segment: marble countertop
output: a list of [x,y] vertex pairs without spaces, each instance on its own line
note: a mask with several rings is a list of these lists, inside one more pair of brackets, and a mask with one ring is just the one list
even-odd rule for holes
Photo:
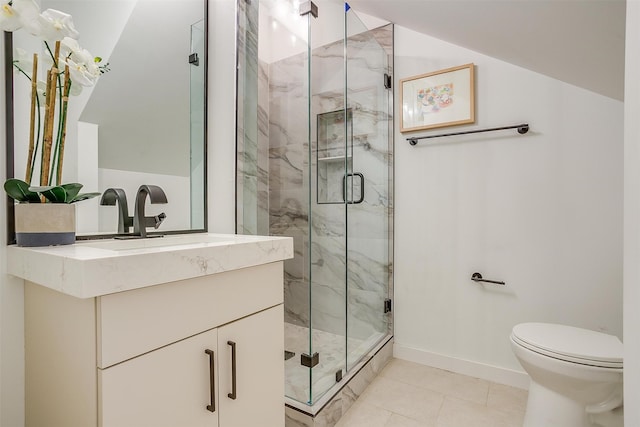
[[212,274],[284,260],[293,257],[293,239],[288,237],[249,236],[203,233],[199,234],[173,235],[156,238],[125,240],[103,240],[81,241],[73,245],[31,248],[12,246],[7,247],[7,273],[77,298],[88,298]]

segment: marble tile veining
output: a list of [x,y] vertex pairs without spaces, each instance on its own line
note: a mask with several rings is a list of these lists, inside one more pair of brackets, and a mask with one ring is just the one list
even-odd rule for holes
[[284,260],[293,257],[293,242],[292,238],[212,234],[202,233],[143,239],[87,241],[65,246],[27,248],[12,246],[7,247],[8,273],[63,293],[80,298],[89,298],[174,281],[193,278],[256,265]]
[[[344,300],[349,295],[349,334],[365,339],[375,331],[391,331],[391,321],[378,315],[384,298],[389,294],[390,269],[389,236],[391,173],[389,133],[392,115],[388,105],[388,92],[379,84],[381,72],[388,67],[388,51],[391,47],[391,25],[354,36],[349,42],[350,76],[348,94],[349,107],[353,113],[353,169],[364,174],[365,198],[362,204],[350,206],[348,223],[344,204],[323,205],[315,202],[327,198],[341,200],[343,171],[330,169],[337,165],[316,162],[316,151],[320,148],[316,119],[325,113],[345,109],[343,42],[332,43],[314,48],[311,59],[312,81],[307,83],[309,62],[306,52],[273,62],[260,75],[268,79],[268,106],[263,109],[268,113],[269,165],[268,173],[270,234],[292,236],[296,239],[295,259],[286,263],[286,320],[298,324],[307,324],[312,318],[316,328],[336,334],[344,334]],[[344,148],[344,139],[339,139],[341,126],[336,126],[329,136],[335,144]],[[347,293],[344,280],[346,270],[350,271],[348,288],[354,292]],[[326,195],[317,181],[327,180]],[[346,258],[346,242],[348,228],[349,252]],[[310,281],[310,287],[301,286],[302,281]],[[310,84],[312,99],[308,98]],[[311,101],[311,113],[307,108]]]
[[[295,352],[297,356],[287,361],[287,395],[304,402],[317,399],[335,384],[335,371],[348,369],[364,357],[382,337],[392,332],[392,316],[382,314],[383,300],[390,294],[391,268],[390,233],[392,177],[390,126],[393,120],[388,91],[380,84],[381,73],[389,72],[392,47],[392,26],[351,35],[347,44],[349,60],[346,70],[344,60],[345,46],[342,41],[314,47],[310,58],[306,52],[264,63],[259,59],[257,70],[252,68],[249,77],[258,79],[257,112],[242,110],[257,121],[257,135],[248,119],[238,125],[243,136],[238,158],[238,173],[247,176],[239,180],[238,225],[243,232],[294,237],[294,257],[285,262],[285,319],[291,330],[287,331],[287,349]],[[346,191],[343,187],[344,168],[337,164],[319,163],[320,134],[317,121],[322,114],[346,109],[353,112],[352,158],[350,169],[363,174],[365,199],[358,205],[347,206],[341,202]],[[353,382],[354,389],[347,388],[330,408],[315,420],[315,426],[332,426],[360,392],[358,382]],[[300,352],[320,351],[322,361],[311,372],[300,365]],[[243,43],[247,52],[255,51],[256,19],[251,19],[253,10],[248,10],[247,35]],[[347,142],[339,124],[331,141],[345,153]],[[320,203],[324,197],[339,203],[329,205]],[[313,324],[310,347],[307,327]],[[302,422],[292,413],[290,424]],[[345,98],[345,71],[348,71],[347,94]],[[324,191],[318,184],[322,179],[327,183]],[[251,103],[256,94],[248,94]]]

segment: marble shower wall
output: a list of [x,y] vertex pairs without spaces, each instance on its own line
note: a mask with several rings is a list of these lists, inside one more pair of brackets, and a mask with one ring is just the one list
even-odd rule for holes
[[[392,121],[389,103],[389,92],[382,87],[381,73],[388,71],[392,29],[390,25],[349,38],[348,46],[350,59],[348,67],[349,78],[348,105],[353,116],[353,159],[349,167],[365,176],[365,201],[361,204],[318,204],[316,179],[318,147],[317,140],[317,115],[344,109],[344,74],[343,43],[334,43],[314,50],[312,58],[312,110],[310,119],[307,112],[307,57],[301,54],[271,64],[269,68],[270,101],[269,106],[269,206],[271,234],[293,236],[296,256],[285,264],[285,302],[286,322],[308,327],[311,315],[312,327],[345,336],[347,323],[350,336],[365,339],[375,333],[390,332],[386,317],[382,315],[383,301],[387,296],[390,273],[389,229],[391,206],[389,194],[391,164],[389,131]],[[309,169],[308,123],[311,119],[311,177]],[[320,181],[329,176],[322,172],[327,168],[320,162]],[[349,282],[348,289],[344,284],[347,266]],[[309,232],[311,237],[310,263],[307,258],[309,254]],[[344,300],[348,299],[348,314]],[[386,51],[379,48],[382,41]],[[344,149],[333,154],[344,154]],[[312,208],[309,213],[309,196]]]
[[[317,115],[344,109],[344,47],[341,41],[315,49],[312,53],[311,110],[309,114],[308,54],[302,53],[269,64],[249,59],[258,57],[257,2],[241,2],[237,4],[245,19],[239,19],[239,72],[238,99],[245,99],[238,111],[237,228],[239,233],[289,236],[294,238],[295,258],[285,261],[285,320],[290,323],[315,329],[365,340],[375,334],[392,333],[391,316],[382,316],[383,300],[390,295],[392,201],[390,195],[392,184],[391,92],[383,88],[381,73],[390,71],[392,56],[392,29],[390,25],[350,37],[348,44],[348,106],[353,118],[353,159],[349,164],[350,171],[364,174],[365,201],[360,204],[317,204],[318,177],[335,197],[341,198],[344,162],[328,166],[324,163],[318,168]],[[327,168],[337,166],[337,173],[327,176]],[[258,85],[257,93],[244,89]],[[309,123],[311,130],[311,148],[309,144]],[[345,288],[345,276],[350,281]]]
[[378,332],[392,333],[391,315],[383,316],[384,300],[391,295],[389,288],[391,280],[392,238],[390,227],[392,223],[391,207],[393,138],[392,91],[386,89],[380,80],[385,72],[391,74],[392,54],[392,26],[388,25],[377,30],[366,32],[350,37],[347,45],[348,65],[347,73],[348,103],[353,112],[353,171],[361,173],[365,176],[365,198],[363,204],[349,205],[348,220],[348,322],[348,336],[363,339]]
[[294,237],[294,258],[285,262],[285,283],[284,287],[285,307],[285,321],[300,326],[309,327],[309,283],[308,279],[309,225],[309,199],[308,126],[309,116],[307,104],[308,83],[302,78],[307,74],[307,54],[300,54],[272,63],[269,68],[269,208],[270,234]]
[[[255,61],[258,56],[258,3],[238,1],[238,71],[244,75],[240,76],[237,88],[238,98],[244,100],[237,108],[237,195],[236,199],[237,219],[237,232],[241,234],[269,235],[268,180],[269,169],[268,146],[268,96],[269,91],[268,80],[268,65],[261,60]],[[258,91],[252,90],[257,85]]]
[[[319,257],[320,264],[328,258],[341,263],[341,268],[326,269],[320,268],[312,272],[313,293],[312,297],[314,326],[337,333],[344,333],[345,323],[341,301],[347,299],[347,336],[363,340],[376,333],[387,332],[389,316],[382,316],[384,298],[388,297],[388,285],[390,273],[389,229],[390,217],[390,175],[391,167],[389,130],[393,127],[390,112],[390,92],[382,86],[382,73],[390,72],[387,51],[380,46],[380,41],[386,42],[390,52],[392,26],[387,26],[350,37],[347,44],[347,105],[353,117],[353,148],[350,172],[364,175],[364,203],[348,205],[346,225],[347,242],[329,238],[323,232],[330,223],[336,230],[345,223],[344,216],[331,205],[317,205],[312,214],[313,231],[312,242],[323,248],[311,253]],[[344,46],[340,43],[316,49],[314,64],[320,71],[316,76],[313,99],[314,113],[344,109],[344,98],[339,79],[325,78],[327,70],[340,69]],[[345,248],[347,255],[348,285],[345,290],[342,277]]]

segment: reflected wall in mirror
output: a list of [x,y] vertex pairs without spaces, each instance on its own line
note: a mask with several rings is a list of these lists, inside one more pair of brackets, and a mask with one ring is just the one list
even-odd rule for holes
[[[147,205],[147,213],[153,216],[165,211],[167,217],[158,231],[169,232],[206,229],[206,154],[206,0],[40,0],[41,10],[56,9],[72,15],[74,24],[80,35],[80,45],[109,65],[110,70],[100,78],[95,86],[83,88],[82,93],[69,99],[63,182],[79,182],[84,185],[83,192],[102,191],[112,187],[125,189],[132,211],[138,186],[151,183],[163,188],[167,196],[168,205]],[[13,84],[14,176],[23,178],[26,166],[29,121],[30,81],[14,71]],[[118,212],[114,206],[100,206],[97,198],[77,204],[77,235],[84,236],[117,233]],[[13,32],[13,50],[20,48],[30,52],[44,52],[40,42],[25,30]]]

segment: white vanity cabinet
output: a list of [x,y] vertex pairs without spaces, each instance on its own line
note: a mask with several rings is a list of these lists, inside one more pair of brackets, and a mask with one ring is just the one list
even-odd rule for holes
[[[258,426],[283,426],[282,410],[283,406],[282,396],[278,386],[283,380],[280,370],[273,368],[282,364],[283,335],[277,326],[284,319],[281,305],[206,332],[98,372],[98,381],[100,390],[101,415],[102,425],[106,427],[135,426],[211,426],[239,427]],[[235,346],[235,372],[232,365],[234,352],[229,342]],[[213,378],[214,391],[211,390],[211,369],[214,373]],[[236,376],[235,396],[233,385],[233,372]]]
[[284,427],[284,391],[283,270],[281,261],[90,298],[77,298],[25,281],[26,395],[26,426],[128,427],[161,426]]

